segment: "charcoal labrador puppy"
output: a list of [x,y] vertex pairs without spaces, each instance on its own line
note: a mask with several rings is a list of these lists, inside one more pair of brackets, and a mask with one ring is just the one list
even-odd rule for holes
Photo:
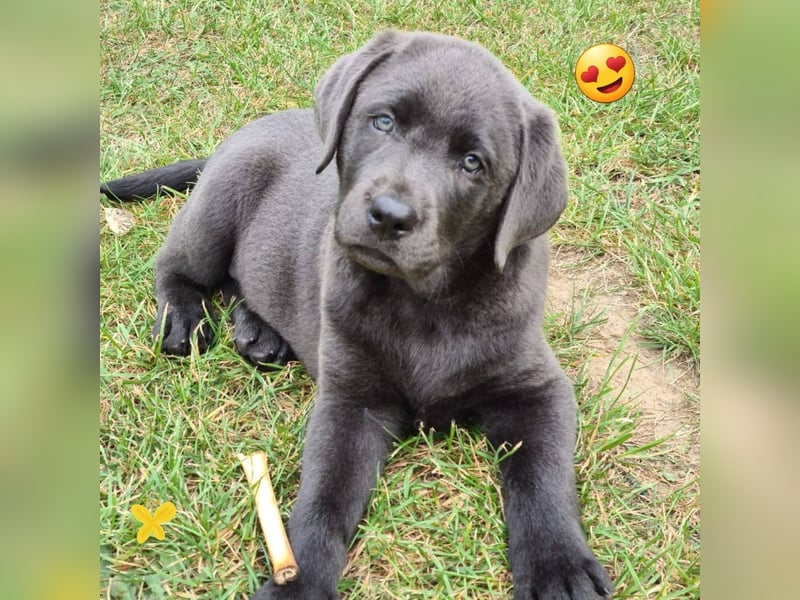
[[477,45],[442,35],[387,31],[333,65],[317,85],[315,110],[294,110],[261,118],[232,135],[208,161],[189,161],[105,184],[101,191],[123,198],[152,195],[160,184],[183,190],[202,171],[188,201],[176,217],[156,262],[158,313],[155,329],[166,352],[186,355],[194,338],[201,351],[211,340],[205,317],[216,289],[237,303],[232,315],[236,347],[249,361],[279,363],[296,354],[319,384],[316,403],[308,424],[299,493],[288,526],[301,575],[285,587],[266,582],[254,598],[337,599],[337,582],[346,563],[348,547],[393,441],[420,427],[449,428],[451,421],[481,427],[494,447],[520,447],[500,464],[515,600],[587,599],[610,596],[612,583],[586,544],[577,509],[573,460],[576,412],[572,386],[557,362],[541,331],[548,262],[547,232],[565,207],[568,192],[556,121],[493,56]]

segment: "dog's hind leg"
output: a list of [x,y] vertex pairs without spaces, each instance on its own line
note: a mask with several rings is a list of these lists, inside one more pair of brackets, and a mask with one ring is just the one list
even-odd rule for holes
[[239,289],[238,283],[230,277],[222,287],[223,296],[228,304],[233,306],[231,313],[234,329],[233,339],[237,351],[246,359],[260,369],[269,369],[271,365],[283,366],[290,360],[294,359],[294,355],[289,345],[276,330],[250,309],[245,302]]
[[152,332],[155,339],[161,338],[161,350],[167,354],[182,356],[190,354],[192,341],[196,341],[198,352],[204,352],[210,346],[214,339],[212,323],[214,315],[211,305],[211,296],[215,288],[209,285],[204,285],[180,270],[171,268],[179,261],[162,259],[157,279],[157,316]]
[[234,248],[236,233],[236,207],[233,201],[213,185],[204,185],[201,179],[188,201],[177,214],[156,260],[156,290],[158,310],[153,332],[154,338],[162,337],[161,348],[165,354],[189,355],[194,339],[199,352],[205,351],[213,341],[214,336],[212,324],[214,317],[211,304],[211,297],[227,279],[229,265]]

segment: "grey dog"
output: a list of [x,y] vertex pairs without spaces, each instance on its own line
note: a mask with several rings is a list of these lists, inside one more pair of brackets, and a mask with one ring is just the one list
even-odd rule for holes
[[176,217],[156,261],[158,316],[154,330],[167,354],[187,355],[194,341],[202,351],[212,340],[205,317],[217,289],[236,304],[231,314],[237,351],[254,363],[279,363],[298,356],[318,383],[318,394],[307,429],[299,491],[288,532],[300,567],[300,577],[285,587],[266,582],[253,598],[338,599],[337,583],[346,562],[348,547],[393,442],[421,426],[448,429],[452,421],[479,427],[494,447],[520,447],[500,463],[515,600],[588,599],[611,596],[612,583],[586,544],[577,508],[573,459],[576,413],[573,389],[544,338],[541,326],[549,252],[546,232],[559,217],[567,201],[566,174],[556,121],[490,53],[473,43],[437,34],[385,31],[356,52],[339,59],[315,87],[315,110],[293,110],[261,118],[233,134],[208,160],[187,161],[107,183],[100,190],[123,199],[153,195],[160,185],[181,189],[198,180],[188,200]]

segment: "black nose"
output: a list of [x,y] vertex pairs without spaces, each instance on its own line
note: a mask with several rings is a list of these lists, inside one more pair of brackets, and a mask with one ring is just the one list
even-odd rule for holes
[[379,195],[372,200],[367,211],[367,220],[370,228],[383,239],[395,240],[410,233],[418,222],[417,214],[408,204],[392,196],[386,195]]

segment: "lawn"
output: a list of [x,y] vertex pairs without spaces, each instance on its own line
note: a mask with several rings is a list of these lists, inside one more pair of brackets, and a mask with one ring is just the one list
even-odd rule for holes
[[[637,316],[630,331],[642,345],[659,349],[659,360],[695,372],[699,359],[699,5],[675,0],[573,2],[283,2],[101,1],[100,178],[107,179],[186,158],[206,156],[233,130],[267,112],[311,104],[314,83],[339,55],[354,50],[383,28],[439,31],[479,42],[500,57],[533,94],[558,114],[570,177],[570,205],[551,235],[554,247],[579,257],[584,266],[611,260],[624,275],[626,290],[636,297]],[[161,356],[149,333],[154,320],[153,261],[171,219],[186,198],[176,194],[130,205],[101,200],[101,205],[131,210],[136,224],[124,235],[115,234],[101,216],[100,560],[102,598],[247,598],[269,571],[246,480],[236,460],[236,452],[266,451],[283,514],[288,517],[296,492],[305,423],[315,388],[302,366],[269,373],[256,372],[233,351],[227,325],[220,326],[219,341],[207,354],[178,359]],[[594,348],[606,313],[577,297],[547,314],[547,334],[577,388],[581,437],[575,446],[580,499],[590,545],[615,578],[618,598],[700,598],[699,485],[692,449],[673,437],[642,438],[640,405],[626,398],[623,385],[634,361],[621,353],[598,354]],[[353,544],[340,589],[343,598],[510,598],[512,583],[508,570],[497,465],[502,458],[473,430],[454,429],[415,437],[395,447]],[[595,104],[579,92],[573,74],[576,59],[588,46],[608,40],[628,50],[637,68],[633,90],[616,104]],[[136,543],[138,524],[129,511],[137,503],[153,511],[167,500],[177,505],[176,517],[164,526],[166,539]],[[602,377],[589,377],[587,365],[599,366]]]

